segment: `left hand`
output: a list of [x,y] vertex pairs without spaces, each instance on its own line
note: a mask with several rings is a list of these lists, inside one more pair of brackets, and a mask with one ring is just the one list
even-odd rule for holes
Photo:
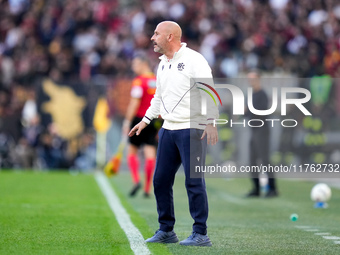
[[215,128],[212,124],[208,124],[205,129],[202,135],[201,139],[204,139],[205,136],[207,136],[207,144],[215,145],[218,141],[218,134],[216,125]]

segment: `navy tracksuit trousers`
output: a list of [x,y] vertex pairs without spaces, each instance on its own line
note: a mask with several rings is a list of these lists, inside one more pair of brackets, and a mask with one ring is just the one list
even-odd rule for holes
[[197,232],[201,234],[206,234],[207,230],[206,222],[208,217],[208,205],[205,182],[203,174],[198,178],[190,178],[190,170],[193,174],[197,165],[204,166],[205,164],[206,149],[207,143],[206,137],[202,140],[200,139],[203,133],[203,130],[194,129],[168,130],[162,128],[159,132],[159,141],[157,155],[156,165],[153,182],[159,218],[160,230],[167,232],[173,230],[175,222],[174,206],[173,199],[173,186],[176,173],[182,162],[185,173],[185,184],[189,201],[190,214],[194,220],[193,231]]

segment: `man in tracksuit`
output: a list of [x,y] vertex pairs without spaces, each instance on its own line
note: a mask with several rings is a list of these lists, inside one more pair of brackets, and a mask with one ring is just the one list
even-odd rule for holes
[[[209,104],[207,114],[201,114],[202,90],[197,88],[197,83],[192,81],[199,78],[212,78],[211,69],[202,55],[188,48],[185,43],[181,43],[181,29],[176,22],[164,21],[157,26],[151,39],[154,46],[154,51],[163,54],[157,72],[156,92],[150,106],[141,122],[131,129],[129,135],[139,134],[153,119],[160,115],[164,119],[164,123],[159,133],[159,144],[157,152],[156,167],[154,175],[154,189],[157,205],[159,228],[154,235],[145,242],[170,243],[178,242],[177,236],[173,230],[175,222],[173,199],[173,185],[176,172],[182,163],[184,168],[186,179],[185,183],[188,196],[190,213],[194,221],[192,234],[186,239],[180,242],[181,245],[208,246],[212,245],[207,233],[208,204],[204,176],[200,175],[199,178],[191,178],[190,171],[193,173],[194,164],[205,165],[206,144],[216,145],[218,139],[217,128],[213,126],[213,120],[218,118],[218,110],[215,105]],[[195,163],[193,159],[198,159]]]

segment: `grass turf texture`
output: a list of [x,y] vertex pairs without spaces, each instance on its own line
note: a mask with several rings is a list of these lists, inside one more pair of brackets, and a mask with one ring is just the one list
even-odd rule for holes
[[121,254],[133,254],[129,247],[128,240],[116,221],[94,179],[92,175],[82,175],[74,176],[64,173],[47,173],[1,172],[0,177],[0,254],[112,254],[113,249]]
[[[332,189],[333,195],[328,209],[313,209],[313,203],[310,199],[310,191],[315,182],[287,180],[277,180],[280,193],[279,198],[267,199],[261,198],[247,199],[243,196],[250,188],[250,179],[238,179],[228,180],[227,179],[206,179],[209,201],[209,207],[208,234],[213,243],[213,247],[184,247],[177,244],[166,245],[173,254],[309,254],[340,254],[340,245],[334,244],[333,240],[326,240],[320,236],[315,235],[314,232],[309,232],[296,228],[296,226],[309,226],[319,229],[319,232],[329,232],[333,235],[340,236],[339,221],[340,223],[340,190]],[[184,182],[184,177],[180,172],[175,179],[174,194],[176,221],[175,230],[180,240],[184,239],[190,234],[193,222],[189,213],[188,202]],[[126,200],[139,214],[143,216],[150,227],[155,230],[158,228],[155,198],[147,199],[143,198],[141,191],[136,197],[132,198],[125,196]],[[130,176],[126,174],[121,174],[112,179],[113,185],[123,194],[127,194],[132,186]],[[298,221],[292,222],[289,217],[293,213],[297,213],[299,217]]]
[[[43,172],[0,172],[0,254],[132,254],[128,240],[116,221],[92,175],[82,175],[72,176],[67,173]],[[307,232],[294,227],[301,225],[317,228],[322,232],[329,232],[333,235],[340,236],[338,225],[340,221],[340,190],[332,189],[333,195],[328,209],[314,209],[309,197],[313,182],[289,181],[279,180],[280,197],[273,199],[244,199],[243,196],[250,187],[250,181],[246,179],[227,180],[223,179],[207,179],[207,186],[210,209],[208,228],[209,235],[213,242],[213,247],[183,247],[178,244],[147,244],[152,254],[303,254],[339,254],[340,245],[336,245],[332,240],[326,240],[312,232]],[[129,174],[123,172],[110,180],[133,222],[145,238],[150,237],[158,227],[156,206],[154,198],[145,199],[140,192],[134,199],[127,196],[132,185]],[[175,230],[181,240],[186,238],[191,232],[192,219],[189,214],[186,191],[184,185],[184,177],[180,172],[176,179],[174,190],[176,221]],[[288,217],[293,213],[298,213],[299,220],[293,223]]]
[[[81,174],[76,176],[63,172],[6,172],[0,172],[0,254],[128,254],[133,254],[128,239],[116,220],[93,176]],[[123,203],[136,227],[146,236],[152,235],[153,231],[148,226],[145,221],[122,200]],[[149,249],[155,254],[170,254],[165,246],[154,246]]]

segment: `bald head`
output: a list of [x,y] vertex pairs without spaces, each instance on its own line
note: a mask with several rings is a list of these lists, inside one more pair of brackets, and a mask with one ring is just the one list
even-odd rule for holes
[[180,27],[176,22],[170,21],[165,21],[158,24],[158,27],[163,28],[164,28],[168,35],[172,34],[174,38],[174,40],[181,41],[182,31]]
[[160,23],[157,26],[151,39],[154,45],[154,51],[160,53],[165,54],[168,58],[172,58],[173,54],[180,49],[181,45],[181,41],[182,31],[180,27],[176,22],[170,21],[164,21]]

